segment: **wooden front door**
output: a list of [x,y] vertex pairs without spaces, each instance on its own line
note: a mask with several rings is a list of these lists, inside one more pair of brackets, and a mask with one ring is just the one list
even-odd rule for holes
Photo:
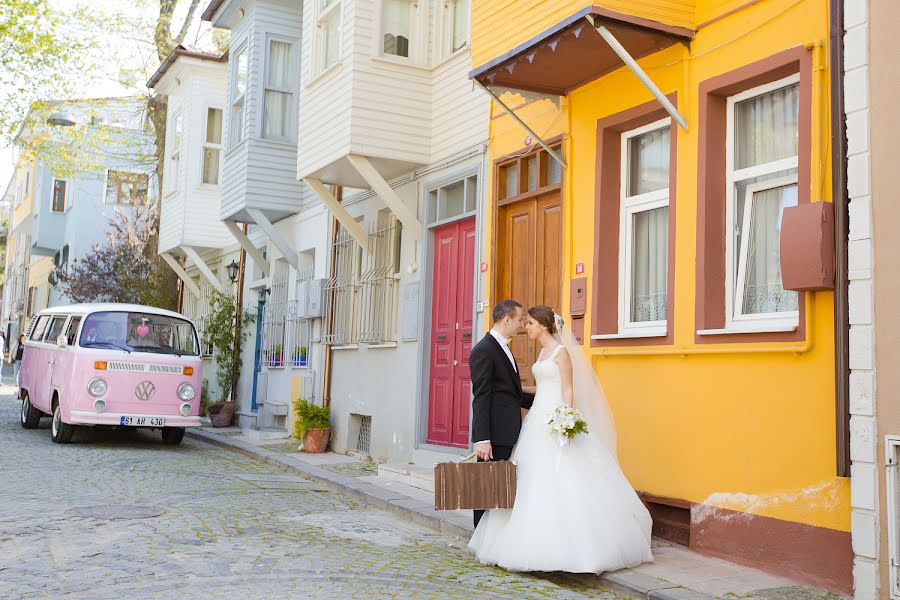
[[427,443],[467,448],[469,444],[469,409],[471,398],[469,355],[472,347],[474,266],[475,260],[475,219],[471,218],[444,226],[434,231],[434,263],[429,396]]
[[[494,302],[510,298],[521,303],[526,308],[541,304],[548,305],[558,312],[561,310],[561,280],[562,258],[561,249],[562,227],[562,210],[559,191],[537,197],[513,202],[499,207],[497,226],[497,251]],[[510,346],[518,364],[523,385],[532,385],[531,367],[537,356],[537,345],[529,342],[523,330],[512,341]]]

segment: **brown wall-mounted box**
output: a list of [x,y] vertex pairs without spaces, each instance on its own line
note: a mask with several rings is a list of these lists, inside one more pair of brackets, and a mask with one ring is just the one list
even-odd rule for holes
[[573,335],[579,343],[584,343],[584,332],[585,326],[583,317],[573,317],[572,319],[571,328]]
[[782,282],[784,289],[798,291],[828,290],[834,288],[835,267],[834,262],[834,215],[832,202],[813,202],[783,209],[780,243]]
[[579,316],[584,316],[586,312],[587,300],[587,277],[581,277],[570,280],[570,315],[574,317]]

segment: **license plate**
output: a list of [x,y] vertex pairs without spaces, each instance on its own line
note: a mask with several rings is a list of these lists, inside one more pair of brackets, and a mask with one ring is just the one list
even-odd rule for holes
[[120,425],[135,426],[162,427],[164,426],[165,419],[161,417],[124,416],[120,416]]

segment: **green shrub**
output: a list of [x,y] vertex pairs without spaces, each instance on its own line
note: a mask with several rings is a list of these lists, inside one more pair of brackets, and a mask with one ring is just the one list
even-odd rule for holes
[[330,428],[330,409],[327,407],[321,407],[303,398],[299,398],[293,402],[293,409],[295,416],[293,435],[296,439],[301,440],[306,431],[310,429],[321,429]]

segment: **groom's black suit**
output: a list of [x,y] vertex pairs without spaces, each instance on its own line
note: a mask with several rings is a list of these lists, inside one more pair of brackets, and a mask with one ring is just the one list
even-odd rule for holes
[[[509,460],[513,448],[518,438],[521,425],[521,408],[530,409],[534,399],[534,395],[523,393],[519,375],[500,343],[489,333],[472,348],[469,361],[473,394],[472,443],[490,440],[492,447],[493,460]],[[474,515],[476,528],[484,511],[475,510]]]

